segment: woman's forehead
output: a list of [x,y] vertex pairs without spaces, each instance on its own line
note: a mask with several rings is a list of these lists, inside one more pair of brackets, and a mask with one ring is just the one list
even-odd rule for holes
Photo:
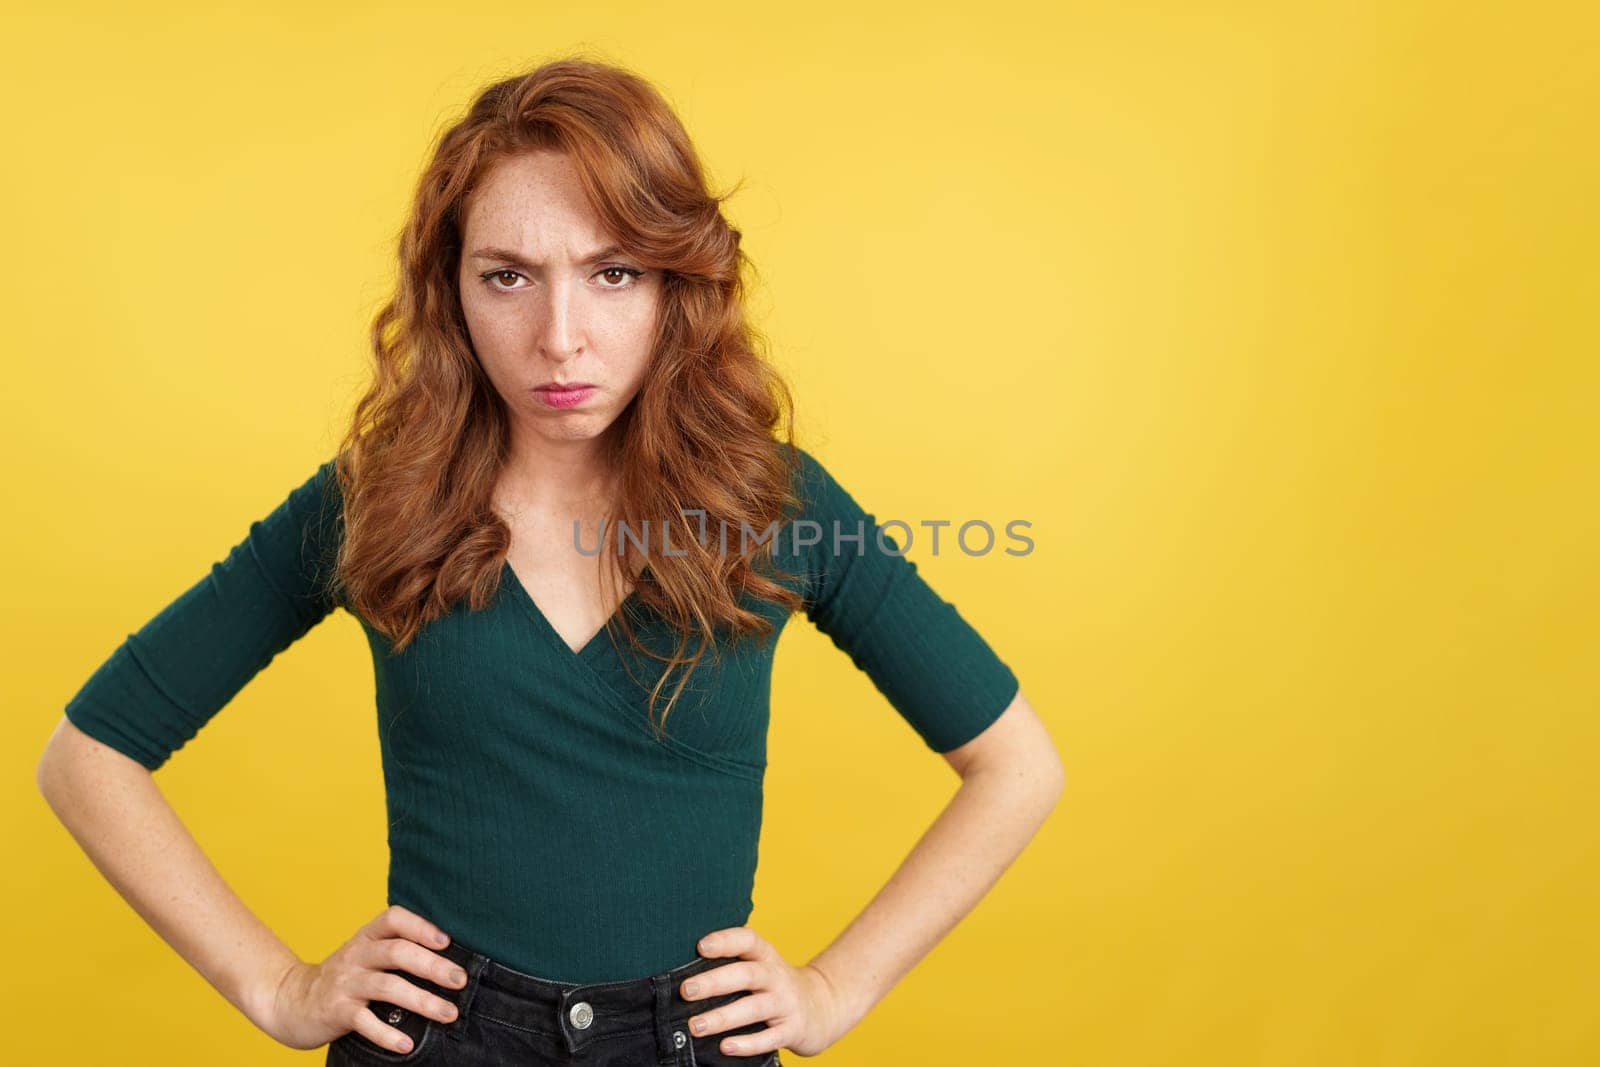
[[611,242],[602,228],[570,163],[554,163],[548,158],[513,157],[499,162],[468,197],[463,226],[472,244],[514,249],[529,257],[578,260]]

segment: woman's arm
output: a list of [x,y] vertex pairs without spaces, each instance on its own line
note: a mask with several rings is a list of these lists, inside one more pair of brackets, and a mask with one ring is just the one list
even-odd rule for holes
[[144,920],[215,988],[258,1027],[269,1031],[269,1013],[277,981],[301,960],[233,892],[166,800],[147,768],[128,756],[92,738],[63,717],[39,761],[35,779],[46,801],[100,872]]
[[153,775],[272,660],[329,615],[336,604],[326,577],[337,547],[340,492],[331,459],[296,488],[217,563],[121,643],[73,695],[38,764],[35,780],[49,805],[103,875],[145,921],[227,999],[265,1030],[266,1012],[261,986],[299,960],[235,895],[199,847],[153,780]]
[[964,779],[956,794],[883,887],[840,935],[807,965],[796,968],[749,926],[712,931],[698,945],[702,956],[739,956],[744,961],[715,968],[683,984],[687,1000],[748,989],[754,993],[689,1019],[693,1032],[710,1035],[759,1020],[769,1027],[723,1038],[718,1045],[726,1055],[754,1055],[785,1046],[806,1057],[821,1052],[848,1031],[977,904],[1032,838],[1059,798],[1065,782],[1059,755],[1009,666],[952,604],[931,587],[897,542],[809,452],[801,448],[796,489],[807,525],[790,526],[807,617],[864,672],[931,750],[941,754]]
[[977,738],[944,755],[964,780],[956,793],[880,891],[838,937],[808,963],[828,985],[834,1010],[828,1045],[855,1026],[879,1000],[970,912],[1027,845],[1054,807],[1064,788],[1064,771],[1050,735],[1020,690],[1005,712]]
[[314,964],[300,960],[239,899],[208,860],[151,777],[221,711],[253,677],[338,607],[334,567],[341,538],[342,500],[334,459],[324,463],[197,581],[118,645],[72,698],[37,767],[36,782],[52,809],[107,880],[172,948],[265,1033],[292,1048],[315,1048],[353,1029],[380,1046],[404,1052],[405,1033],[380,1021],[368,1003],[381,999],[446,1023],[455,1017],[452,1004],[399,975],[409,971],[447,987],[465,984],[451,961],[423,946],[444,947],[444,931],[399,905],[388,906],[327,958]]

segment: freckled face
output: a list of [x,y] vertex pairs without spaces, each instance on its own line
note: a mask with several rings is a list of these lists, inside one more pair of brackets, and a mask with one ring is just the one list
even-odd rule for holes
[[[459,288],[464,316],[475,352],[511,416],[514,436],[538,436],[552,443],[601,437],[632,400],[643,381],[654,336],[661,293],[660,274],[619,251],[588,206],[575,168],[564,154],[538,150],[497,162],[466,203]],[[587,383],[590,390],[563,394],[538,389],[552,383]]]

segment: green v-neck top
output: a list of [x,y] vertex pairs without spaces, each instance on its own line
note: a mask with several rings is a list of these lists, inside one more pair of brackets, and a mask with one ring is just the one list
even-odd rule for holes
[[[773,654],[789,612],[765,600],[745,600],[778,627],[764,643],[750,636],[709,649],[657,736],[647,718],[649,690],[663,666],[603,628],[576,653],[563,641],[506,563],[492,603],[475,613],[463,602],[425,626],[401,653],[360,617],[373,656],[376,714],[388,818],[388,900],[432,920],[453,937],[510,967],[559,982],[605,982],[656,974],[693,958],[701,935],[748,922],[760,834]],[[65,714],[79,729],[155,771],[265,666],[343,603],[328,581],[342,529],[341,497],[331,458],[258,522],[221,562],[120,644],[67,704]],[[805,615],[858,666],[931,751],[949,751],[976,737],[1004,711],[1018,691],[1017,677],[951,603],[935,593],[897,541],[803,448],[797,478],[801,510],[778,527],[773,559],[803,598]],[[632,593],[621,605],[651,648],[669,652],[676,643],[665,622]]]

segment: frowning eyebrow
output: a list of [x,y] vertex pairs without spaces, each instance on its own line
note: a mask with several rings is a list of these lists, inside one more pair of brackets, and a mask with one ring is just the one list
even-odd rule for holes
[[[537,269],[541,266],[525,258],[516,251],[491,246],[478,249],[471,254],[474,259],[489,260],[508,263],[528,270]],[[576,261],[577,265],[584,266],[591,265],[612,257],[626,255],[619,246],[611,245],[590,254]]]

